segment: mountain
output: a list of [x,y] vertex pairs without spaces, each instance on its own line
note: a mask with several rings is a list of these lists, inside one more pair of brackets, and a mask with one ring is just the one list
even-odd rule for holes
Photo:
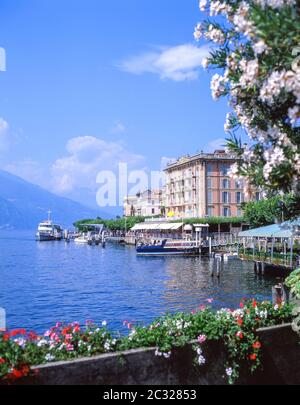
[[95,218],[98,216],[105,219],[109,217],[107,213],[99,211],[95,209],[88,208],[81,204],[66,198],[60,197],[36,185],[30,183],[20,178],[0,169],[0,229],[35,229],[39,222],[46,219],[48,210],[52,210],[52,217],[55,222],[69,228],[75,220],[86,218]]

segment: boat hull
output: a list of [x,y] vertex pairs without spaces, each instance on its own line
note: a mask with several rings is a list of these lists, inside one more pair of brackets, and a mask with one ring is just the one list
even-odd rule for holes
[[137,248],[137,255],[142,256],[195,256],[199,254],[199,249],[196,248],[188,249],[164,248],[158,247],[159,248],[154,247],[150,247],[146,246],[148,247],[141,247]]
[[40,233],[36,234],[36,240],[40,242],[45,242],[58,240],[53,236],[55,235],[45,234],[38,234]]

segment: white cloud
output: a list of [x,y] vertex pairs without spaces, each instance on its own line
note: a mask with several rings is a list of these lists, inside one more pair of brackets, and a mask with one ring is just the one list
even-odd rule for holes
[[2,118],[0,118],[0,152],[6,151],[9,147],[10,143],[9,134],[9,126],[7,122]]
[[110,142],[91,136],[84,136],[70,139],[66,146],[67,156],[61,158],[55,161],[51,169],[52,185],[55,192],[62,193],[68,193],[78,188],[87,188],[94,190],[97,188],[96,179],[98,172],[104,170],[117,172],[119,163],[123,162],[128,164],[129,168],[134,168],[144,163],[144,157],[130,152],[126,148],[122,142]]
[[175,81],[194,80],[198,78],[201,68],[203,59],[209,55],[209,48],[206,46],[200,47],[190,44],[185,44],[167,48],[166,47],[160,48],[151,52],[147,52],[140,55],[131,57],[125,60],[118,65],[121,69],[127,72],[138,75],[146,73],[151,73],[159,75],[161,79],[169,79]]
[[218,138],[210,142],[208,146],[209,150],[209,151],[213,151],[221,149],[224,150],[226,147],[226,140],[223,138]]

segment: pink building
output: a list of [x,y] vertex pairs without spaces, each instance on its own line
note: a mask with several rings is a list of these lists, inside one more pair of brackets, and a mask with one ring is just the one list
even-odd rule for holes
[[[241,205],[245,200],[243,185],[229,177],[229,171],[232,165],[237,162],[236,156],[223,150],[217,150],[213,153],[201,153],[194,156],[181,157],[177,162],[171,164],[165,169],[166,177],[166,189],[165,193],[166,209],[166,213],[181,218],[204,217],[242,217],[242,211]],[[259,194],[253,193],[250,198],[259,198]]]

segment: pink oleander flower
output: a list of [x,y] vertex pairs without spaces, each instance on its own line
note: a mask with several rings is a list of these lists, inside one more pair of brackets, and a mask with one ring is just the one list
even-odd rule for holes
[[73,337],[72,334],[67,334],[65,337],[66,340],[72,340]]
[[210,298],[206,300],[209,304],[212,304],[214,301],[214,299]]
[[193,315],[197,314],[196,313],[196,310],[192,310],[191,313]]
[[202,312],[206,310],[206,306],[203,305],[199,307],[199,310]]
[[66,350],[69,351],[74,351],[74,346],[71,344],[67,344],[66,346]]
[[200,335],[198,338],[198,342],[201,344],[205,343],[207,339],[206,335]]

